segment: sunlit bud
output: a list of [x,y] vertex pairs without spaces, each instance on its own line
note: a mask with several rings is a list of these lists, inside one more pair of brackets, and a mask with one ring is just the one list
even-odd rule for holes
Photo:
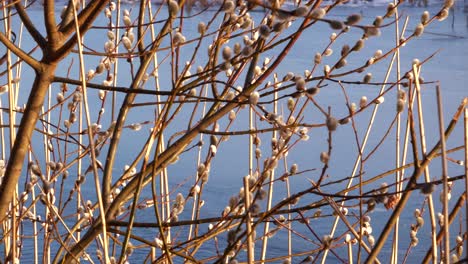
[[351,103],[350,110],[353,114],[357,109],[357,105],[355,103]]
[[123,18],[124,25],[128,27],[132,25],[132,22],[129,16],[124,15]]
[[324,53],[324,56],[331,56],[333,54],[333,50],[331,48],[327,48]]
[[360,107],[363,108],[367,105],[367,98],[366,96],[362,96],[360,100]]
[[368,73],[364,76],[363,81],[363,83],[367,83],[366,84],[370,82],[372,78],[372,73]]
[[[322,240],[325,247],[328,248],[330,245],[332,241],[332,237],[330,235],[326,235],[324,236],[323,236]],[[312,259],[309,260],[312,261]],[[309,262],[308,260],[307,262]]]
[[326,120],[326,125],[329,131],[335,131],[337,128],[339,124],[337,119],[332,116],[328,116]]
[[364,46],[364,41],[363,39],[359,39],[355,44],[352,49],[354,51],[360,51]]
[[262,72],[262,71],[261,67],[257,65],[258,66],[255,66],[254,70],[254,74],[255,76],[259,76]]
[[249,98],[249,102],[253,105],[256,105],[258,103],[260,96],[260,94],[256,91],[255,91],[251,93]]
[[374,21],[373,24],[373,25],[377,27],[381,26],[383,22],[383,18],[381,16],[377,16]]
[[322,55],[320,53],[316,53],[314,57],[314,63],[316,64],[320,64],[322,60]]
[[363,222],[365,223],[369,223],[371,220],[370,216],[366,215],[364,216],[363,217]]
[[389,17],[393,15],[395,12],[395,4],[393,3],[389,3],[387,7],[387,12],[385,16],[385,17]]
[[111,3],[110,1],[109,7],[110,11],[115,11],[116,9],[116,3],[112,1]]
[[327,75],[328,75],[331,69],[329,65],[325,65],[324,68],[324,74]]
[[32,174],[36,176],[40,176],[41,174],[41,172],[39,166],[37,164],[33,164],[32,166],[31,164],[31,170]]
[[361,15],[359,14],[353,14],[349,16],[348,16],[345,23],[348,25],[354,25],[360,22],[361,18]]
[[80,102],[82,99],[82,94],[79,92],[75,92],[73,95],[73,102]]
[[122,42],[124,46],[127,50],[131,50],[132,46],[132,43],[128,37],[124,36],[122,39]]
[[198,25],[197,29],[199,34],[204,34],[206,31],[206,24],[203,22],[199,22]]
[[[443,203],[445,197],[444,196],[444,192],[441,192],[440,195],[440,201]],[[451,193],[447,193],[447,200],[449,201],[451,198]]]
[[242,55],[246,57],[250,56],[253,52],[253,48],[249,45],[250,46],[245,46],[242,50]]
[[275,22],[272,27],[272,31],[275,32],[280,32],[285,28],[286,24],[286,23],[282,21],[277,21],[279,22]]
[[373,57],[376,58],[377,58],[381,57],[383,53],[382,50],[378,49],[380,50],[378,50],[375,52]]
[[338,69],[342,68],[342,67],[346,66],[347,62],[347,60],[343,58],[339,60],[335,67]]
[[410,80],[413,80],[414,78],[414,76],[412,72],[407,72],[409,73],[406,73],[405,77]]
[[406,102],[406,92],[404,90],[400,89],[399,91],[398,89],[398,98],[401,99]]
[[0,95],[7,92],[8,90],[8,86],[6,85],[4,85],[0,87]]
[[428,11],[424,11],[422,15],[421,16],[421,22],[422,24],[426,24],[429,20],[430,19],[430,15]]
[[414,35],[419,37],[420,36],[423,34],[424,30],[424,25],[421,23],[419,23],[416,27],[414,31]]
[[235,94],[233,91],[229,91],[227,95],[226,96],[226,100],[230,101],[234,99],[236,95]]
[[288,72],[283,78],[283,82],[289,81],[290,80],[294,78],[294,73],[290,72]]
[[269,37],[270,33],[270,29],[267,25],[263,24],[259,27],[258,33],[259,31],[260,37],[265,39]]
[[239,43],[235,43],[234,46],[234,52],[236,55],[241,53],[242,49],[241,44]]
[[442,9],[438,14],[437,17],[438,21],[442,21],[446,19],[447,18],[449,14],[449,9],[447,8]]
[[375,104],[380,104],[384,102],[384,97],[383,96],[379,96],[375,101]]
[[140,123],[134,123],[129,126],[130,128],[131,129],[135,131],[137,131],[141,130],[142,126]]
[[66,128],[70,128],[71,124],[69,120],[64,120],[64,125]]
[[400,113],[404,111],[405,105],[405,101],[402,99],[398,99],[397,102],[397,112]]
[[325,164],[327,164],[329,160],[329,156],[327,152],[321,152],[320,155],[320,161]]
[[415,236],[413,237],[411,237],[411,246],[414,247],[418,245],[419,241],[419,239]]
[[451,8],[454,4],[454,0],[445,0],[444,3],[444,8],[449,9],[447,8]]
[[293,15],[295,16],[302,17],[306,15],[309,11],[309,8],[306,6],[301,6],[299,7],[294,10],[293,11]]
[[324,17],[326,13],[325,9],[323,8],[319,8],[315,9],[311,12],[309,17],[313,19],[320,19]]
[[416,220],[418,227],[422,227],[424,224],[424,218],[420,217],[417,217]]
[[304,79],[305,78],[300,77],[299,78],[295,78],[296,88],[296,90],[300,91],[304,91],[306,88],[306,83]]
[[115,49],[115,45],[114,41],[108,40],[110,41],[107,41],[105,42],[104,47],[105,51],[109,53],[113,51]]
[[369,37],[375,36],[379,36],[381,33],[379,28],[370,26],[369,27],[365,27],[365,34]]
[[344,28],[344,26],[343,22],[342,22],[338,20],[331,20],[329,23],[329,25],[332,29],[336,30],[340,30]]
[[[226,71],[230,70],[232,66],[230,62],[228,61],[223,61],[225,62],[221,63],[220,68],[221,70]],[[231,75],[227,74],[225,74],[229,77]]]
[[106,91],[104,90],[99,90],[98,95],[101,100],[104,100],[106,93]]
[[233,110],[232,109],[229,113],[229,117],[228,115],[230,121],[233,121],[236,117],[236,112]]
[[252,23],[252,21],[250,17],[246,17],[242,24],[241,23],[241,28],[244,29],[246,29],[250,27]]
[[174,0],[170,0],[168,3],[169,16],[172,18],[176,17],[179,12],[180,8],[178,2]]
[[295,102],[293,98],[288,98],[287,105],[289,111],[293,111],[295,104]]
[[95,74],[96,72],[96,74],[100,74],[105,70],[105,66],[104,63],[99,63],[97,67],[96,68]]
[[348,208],[344,207],[342,209],[341,207],[341,212],[343,215],[347,215],[348,213]]
[[444,218],[443,214],[439,212],[438,215],[438,220],[439,224],[441,227],[444,226]]
[[233,1],[231,0],[226,0],[223,5],[223,7],[222,7],[224,12],[229,13],[233,13],[235,9],[235,5]]
[[126,34],[127,36],[131,42],[132,44],[135,38],[135,36],[133,32],[130,31]]
[[[112,17],[112,13],[110,9],[109,8],[105,8],[107,9],[104,9],[104,14],[107,18],[111,18]],[[63,20],[63,17],[62,18]]]
[[345,242],[348,243],[352,242],[351,241],[351,235],[350,234],[346,234],[345,238]]
[[350,119],[349,117],[345,117],[347,118],[340,119],[339,122],[340,125],[344,125],[349,123]]
[[123,15],[126,16],[130,16],[130,13],[128,9],[126,9],[123,11]]
[[63,92],[62,94],[61,92],[57,94],[56,99],[59,104],[63,102],[64,101],[64,97]]
[[369,244],[372,248],[375,244],[375,240],[374,236],[370,235],[367,237],[367,239]]
[[184,43],[186,39],[185,38],[180,32],[176,32],[173,37],[173,41],[174,45],[176,45]]
[[420,209],[416,208],[414,212],[414,215],[416,218],[421,216],[421,212]]
[[95,74],[95,70],[91,69],[87,72],[87,79],[89,80],[93,78]]

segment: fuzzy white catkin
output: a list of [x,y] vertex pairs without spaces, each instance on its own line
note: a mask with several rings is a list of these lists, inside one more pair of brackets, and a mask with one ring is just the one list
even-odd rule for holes
[[180,8],[178,2],[174,0],[170,0],[168,4],[168,8],[170,17],[172,18],[176,17],[179,12]]
[[418,37],[422,35],[424,31],[424,25],[421,23],[419,23],[416,27],[414,31],[414,35]]
[[122,42],[124,46],[127,50],[131,50],[132,48],[132,43],[128,37],[125,36],[122,38]]
[[367,98],[366,96],[362,96],[360,100],[360,107],[363,108],[367,105]]
[[251,93],[249,98],[249,102],[253,105],[256,105],[258,103],[260,96],[260,94],[256,91],[255,91]]
[[123,18],[124,25],[128,27],[131,26],[132,22],[129,16],[124,15]]
[[204,34],[206,31],[206,24],[203,22],[199,22],[198,25],[197,29],[199,34]]

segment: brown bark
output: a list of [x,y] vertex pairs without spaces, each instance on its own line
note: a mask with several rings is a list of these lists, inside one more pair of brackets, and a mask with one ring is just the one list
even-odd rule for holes
[[4,177],[0,186],[0,221],[5,220],[8,208],[13,199],[13,196],[17,183],[22,171],[25,157],[28,152],[31,136],[41,111],[42,105],[49,86],[53,80],[56,68],[56,64],[48,64],[43,66],[40,72],[36,72],[36,76],[28,100],[16,137],[13,148],[11,151]]

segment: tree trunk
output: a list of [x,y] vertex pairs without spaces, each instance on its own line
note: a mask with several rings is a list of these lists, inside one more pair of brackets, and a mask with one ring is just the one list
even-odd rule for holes
[[9,157],[5,173],[0,188],[0,221],[4,221],[8,211],[10,203],[12,202],[15,189],[23,168],[25,157],[28,151],[32,133],[34,129],[42,108],[44,99],[46,94],[55,74],[56,64],[47,64],[43,66],[42,71],[36,72],[36,76],[30,92],[27,104],[21,120],[15,141]]

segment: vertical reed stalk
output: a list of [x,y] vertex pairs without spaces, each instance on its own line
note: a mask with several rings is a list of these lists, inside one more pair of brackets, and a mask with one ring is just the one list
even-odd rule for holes
[[[468,107],[464,112],[464,156],[465,162],[464,160],[465,170],[465,175],[467,175],[468,175]],[[466,237],[465,240],[465,258],[468,259],[468,240]],[[467,198],[465,201],[465,218],[468,219],[468,200]],[[466,176],[465,177],[465,194],[467,194],[468,196],[468,177]],[[466,227],[465,232],[468,232],[468,220],[465,221]]]
[[446,138],[444,132],[444,118],[443,114],[441,93],[439,84],[436,87],[437,96],[438,114],[440,134],[442,167],[443,187],[443,205],[444,223],[443,228],[445,233],[444,254],[444,263],[449,263],[450,259],[450,248],[449,217],[449,211],[448,198],[449,192],[448,179],[446,147]]
[[[8,70],[7,73],[7,80],[9,107],[8,106],[9,128],[9,149],[12,149],[15,139],[15,126],[16,120],[14,110],[16,106],[14,99],[15,95],[13,88],[12,77],[12,70],[10,70],[12,66],[11,57],[11,52],[8,48],[6,51],[6,66]],[[4,224],[4,230],[9,230],[10,234],[6,232],[2,233],[9,236],[5,235],[5,247],[4,251],[6,255],[11,254],[13,258],[15,258],[16,252],[15,241],[16,225],[15,216],[16,210],[16,206],[15,199],[17,191],[14,190],[12,199],[13,203],[11,204],[12,208],[12,213],[10,222]],[[4,31],[9,39],[11,38],[11,29],[10,20],[11,10],[6,8],[6,5],[3,5],[2,11],[3,10],[4,24]]]
[[[399,46],[401,37],[399,31],[399,14],[398,1],[394,0],[393,3],[396,7],[394,16],[395,22],[395,44],[398,48],[395,50],[396,58],[396,77],[399,81],[401,79],[400,66],[400,50]],[[401,115],[399,112],[397,115],[397,122],[395,136],[395,164],[396,168],[400,168],[400,141],[401,119]],[[394,232],[393,244],[392,251],[391,259],[391,263],[398,263],[399,224],[399,219],[397,219]],[[402,176],[401,172],[397,171],[395,174],[395,182],[401,182]],[[402,188],[401,184],[396,184],[396,191],[400,192]],[[397,85],[397,101],[401,87],[399,83]]]
[[[272,206],[273,192],[274,181],[275,175],[275,171],[273,168],[270,172],[269,180],[268,189],[267,203],[266,207],[266,211],[270,210]],[[269,231],[269,226],[270,222],[266,221],[264,225],[264,232],[262,248],[261,255],[261,261],[265,261],[267,250],[268,241],[269,237],[267,235]],[[278,101],[277,103],[278,96],[278,92],[276,88],[274,94],[273,113],[276,115],[278,112]],[[272,138],[276,139],[277,135],[277,131],[273,130],[272,134]],[[277,74],[274,74],[274,82],[278,84],[278,81]],[[291,257],[289,253],[288,260],[291,261]]]
[[251,204],[250,195],[251,197],[249,182],[250,177],[253,177],[249,175],[243,178],[244,188],[244,197],[245,201],[246,219],[245,224],[246,222],[247,242],[247,257],[248,263],[253,263],[254,261],[254,244],[252,227],[251,218],[251,214],[250,210]]
[[[97,168],[97,164],[96,149],[94,139],[94,133],[89,110],[88,101],[86,78],[85,67],[85,63],[83,55],[82,37],[80,33],[80,27],[78,23],[78,19],[77,10],[74,8],[72,8],[73,12],[76,36],[77,40],[77,45],[79,54],[80,76],[82,83],[82,88],[84,108],[87,127],[89,145],[91,157],[91,162],[92,170],[94,174],[94,179],[96,194],[100,211],[100,219],[101,217],[103,231],[102,232],[103,239],[102,239],[105,263],[110,262],[108,250],[107,228],[106,221],[106,213],[101,192],[101,185],[99,179],[99,174]],[[75,0],[71,1],[75,5]]]
[[[37,264],[39,263],[39,251],[40,253],[38,242],[39,244],[38,240],[39,236],[38,235],[34,235],[33,244],[34,253],[33,260],[34,258],[34,263]],[[33,216],[37,218],[37,213],[36,204],[35,202],[32,206],[32,212]],[[37,221],[33,221],[33,234],[38,234]],[[32,200],[34,200],[36,199],[35,188],[32,188],[31,192]],[[28,155],[28,164],[32,161],[31,152],[29,152]]]
[[[121,15],[121,1],[119,0],[117,1],[116,2],[116,17],[115,22],[116,26],[115,29],[115,36],[120,36],[120,27],[121,21],[120,23]],[[111,108],[111,120],[114,121],[117,108],[117,94],[114,90],[112,93]],[[116,86],[117,84],[118,76],[119,60],[115,60],[114,66],[113,77],[113,85]],[[115,52],[118,53],[119,51],[118,39],[117,37],[114,41],[115,45]],[[150,26],[153,28],[153,25]],[[150,3],[150,1],[147,2]]]
[[[413,64],[413,71],[415,83],[416,100],[417,104],[420,136],[421,147],[422,155],[425,156],[427,151],[426,147],[425,130],[423,114],[421,93],[421,89],[419,79],[420,66]],[[437,238],[436,240],[437,229],[435,217],[435,212],[434,208],[433,197],[430,193],[427,198],[428,198],[428,203],[429,211],[431,222],[431,234],[433,254],[433,260],[437,262]],[[431,181],[429,167],[426,167],[424,171],[425,179],[426,183]]]
[[[358,156],[355,161],[353,169],[351,173],[351,176],[347,183],[346,188],[347,190],[352,184],[353,180],[358,168],[361,163],[362,158],[362,154],[365,148],[369,137],[372,130],[374,121],[379,107],[379,105],[375,103],[372,113],[371,117],[368,123],[365,135],[361,144],[360,149],[358,153]],[[394,62],[396,58],[396,53],[394,53],[388,67],[384,80],[381,82],[386,83],[390,75]],[[335,217],[330,234],[331,237],[333,237],[337,227],[339,221],[339,217]],[[322,259],[321,264],[325,264],[329,249],[327,248],[324,252]],[[382,85],[378,95],[381,95],[385,89],[386,85]],[[344,206],[344,202],[342,202],[340,206]],[[404,34],[404,31],[401,33]],[[347,192],[344,194],[347,195]]]
[[353,256],[352,243],[351,241],[347,243],[348,253],[348,262],[349,264],[353,264],[354,263],[353,260]]

